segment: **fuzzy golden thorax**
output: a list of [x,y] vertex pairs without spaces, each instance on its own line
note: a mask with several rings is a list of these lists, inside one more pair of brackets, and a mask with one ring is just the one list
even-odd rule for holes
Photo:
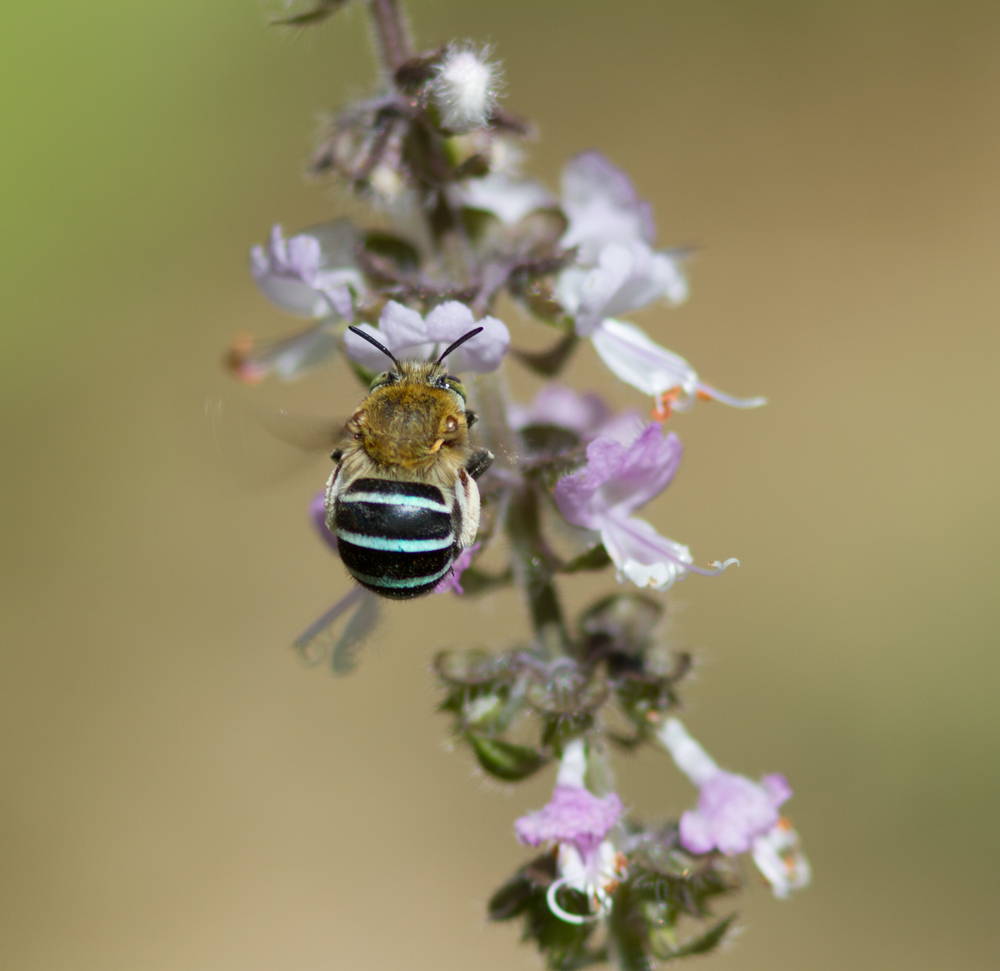
[[464,407],[460,395],[432,383],[447,374],[443,367],[417,362],[402,362],[399,371],[391,372],[391,381],[375,388],[365,399],[348,423],[347,430],[369,459],[374,462],[387,474],[412,474],[426,476],[439,469],[452,477],[468,455],[468,429]]

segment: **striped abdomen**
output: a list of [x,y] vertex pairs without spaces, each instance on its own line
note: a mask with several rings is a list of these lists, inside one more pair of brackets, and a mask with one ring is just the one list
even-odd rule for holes
[[430,591],[448,572],[457,553],[458,539],[461,533],[460,512],[448,503],[440,488],[422,483],[360,477],[335,497],[334,524],[341,558],[352,576],[364,586],[383,596],[400,599],[414,597]]

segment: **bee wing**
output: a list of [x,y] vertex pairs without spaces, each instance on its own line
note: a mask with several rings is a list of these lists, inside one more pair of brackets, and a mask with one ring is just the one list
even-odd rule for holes
[[204,414],[212,453],[229,476],[237,478],[242,487],[272,488],[308,469],[315,471],[315,464],[321,455],[328,465],[330,453],[344,435],[344,422],[334,419],[294,415],[283,409],[268,409],[258,404],[230,398],[215,397],[205,399]]
[[334,674],[341,675],[350,673],[356,665],[359,647],[375,627],[380,617],[378,597],[364,588],[357,585],[304,631],[295,641],[293,645],[307,663],[315,665],[328,660]]
[[279,440],[304,452],[311,453],[322,452],[328,455],[345,435],[345,421],[292,414],[284,409],[259,413],[258,417],[263,427]]

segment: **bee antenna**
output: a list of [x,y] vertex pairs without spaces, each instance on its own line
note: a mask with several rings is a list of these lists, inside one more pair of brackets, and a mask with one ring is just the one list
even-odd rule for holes
[[460,337],[451,344],[447,348],[439,357],[435,363],[440,365],[444,359],[463,344],[484,330],[484,326],[480,326],[469,331]]
[[349,326],[348,329],[377,348],[391,359],[397,370],[401,368],[398,361],[388,348],[375,338],[366,332],[355,326]]

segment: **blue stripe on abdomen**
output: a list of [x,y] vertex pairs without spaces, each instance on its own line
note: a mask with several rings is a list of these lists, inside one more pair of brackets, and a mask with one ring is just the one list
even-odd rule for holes
[[425,497],[399,493],[380,493],[368,491],[348,491],[340,496],[340,501],[347,503],[359,502],[372,503],[383,505],[400,505],[428,509],[449,515],[450,510],[443,502]]
[[428,552],[450,548],[454,543],[454,537],[450,530],[446,536],[432,539],[397,537],[361,534],[338,528],[336,534],[339,541],[379,552],[408,554]]
[[359,582],[368,587],[383,593],[383,589],[400,592],[387,594],[393,596],[411,596],[424,591],[418,588],[435,586],[440,579],[447,573],[451,566],[451,560],[441,569],[433,574],[428,576],[404,579],[377,577],[352,572],[352,576]]
[[358,479],[336,499],[335,527],[340,555],[347,569],[358,582],[383,596],[400,599],[414,597],[430,591],[451,567],[457,548],[453,515],[440,489],[423,483],[370,479]]
[[439,489],[420,483],[398,482],[368,479],[361,479],[356,481],[336,500],[335,519],[337,531],[344,531],[362,536],[406,540],[443,540],[453,535],[453,525],[451,511]]

